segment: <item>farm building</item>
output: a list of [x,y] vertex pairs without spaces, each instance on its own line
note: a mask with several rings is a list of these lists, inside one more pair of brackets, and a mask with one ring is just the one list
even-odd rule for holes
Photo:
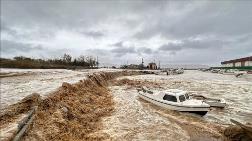
[[227,61],[221,62],[222,67],[243,67],[252,66],[252,56],[248,57],[236,59],[231,60]]

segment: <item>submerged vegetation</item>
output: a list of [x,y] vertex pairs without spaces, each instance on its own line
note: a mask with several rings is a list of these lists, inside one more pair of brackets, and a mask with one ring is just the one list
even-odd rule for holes
[[98,66],[98,62],[94,57],[90,56],[84,56],[82,55],[77,58],[73,58],[72,56],[68,54],[64,54],[63,56],[59,58],[49,59],[38,59],[21,56],[14,57],[13,59],[0,58],[0,67],[3,68],[22,68],[29,69],[27,68],[40,69],[67,69],[86,68],[95,68]]

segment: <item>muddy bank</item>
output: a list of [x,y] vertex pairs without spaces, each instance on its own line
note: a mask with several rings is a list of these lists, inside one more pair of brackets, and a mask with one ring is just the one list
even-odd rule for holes
[[100,121],[101,117],[105,116],[110,115],[114,108],[113,103],[112,96],[106,86],[108,85],[109,81],[119,76],[126,75],[131,75],[138,72],[102,72],[97,74],[89,75],[86,80],[81,80],[77,83],[74,84],[64,83],[62,85],[58,90],[52,93],[46,98],[42,100],[38,96],[34,95],[31,97],[16,104],[10,106],[1,112],[1,123],[2,127],[7,125],[18,119],[18,115],[24,114],[29,111],[32,106],[37,105],[38,109],[35,115],[35,119],[30,129],[24,137],[23,140],[102,140],[107,138],[107,134],[95,135],[90,134],[100,129],[102,125]]

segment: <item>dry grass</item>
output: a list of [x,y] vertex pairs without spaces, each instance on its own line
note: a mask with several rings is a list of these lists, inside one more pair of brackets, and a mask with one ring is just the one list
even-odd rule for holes
[[16,119],[20,114],[27,113],[32,107],[36,106],[41,102],[41,98],[39,94],[34,93],[34,94],[28,96],[23,99],[19,102],[10,106],[5,109],[2,109],[0,115],[0,127],[4,126],[4,125],[9,123]]
[[100,135],[90,134],[94,133],[102,127],[101,120],[102,117],[107,116],[111,114],[114,108],[114,103],[112,99],[112,96],[106,86],[108,85],[110,80],[119,76],[128,75],[139,74],[136,72],[102,72],[88,76],[88,79],[82,80],[75,84],[63,83],[61,87],[56,91],[49,95],[46,99],[42,100],[40,99],[39,95],[34,95],[28,98],[26,98],[20,102],[11,106],[4,110],[1,114],[1,119],[0,123],[7,124],[13,120],[17,115],[28,112],[33,106],[37,105],[38,109],[35,115],[35,119],[27,134],[24,136],[23,140],[92,140],[103,140],[109,137],[105,134]]

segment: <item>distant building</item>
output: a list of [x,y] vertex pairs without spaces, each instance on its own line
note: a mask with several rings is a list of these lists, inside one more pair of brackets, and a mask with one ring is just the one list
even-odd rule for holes
[[127,66],[127,69],[139,69],[139,65],[133,64],[131,64]]
[[139,67],[140,66],[133,64],[129,64],[131,65],[123,65],[119,67],[122,69],[138,69]]
[[252,56],[248,57],[242,58],[232,60],[228,60],[228,61],[221,62],[221,65],[224,67],[241,67],[252,66]]
[[140,65],[139,63],[139,69],[141,70],[145,68],[143,59],[142,57],[142,61]]
[[149,63],[147,67],[148,69],[155,70],[159,68],[157,66],[156,63],[152,63],[154,62],[150,63]]

